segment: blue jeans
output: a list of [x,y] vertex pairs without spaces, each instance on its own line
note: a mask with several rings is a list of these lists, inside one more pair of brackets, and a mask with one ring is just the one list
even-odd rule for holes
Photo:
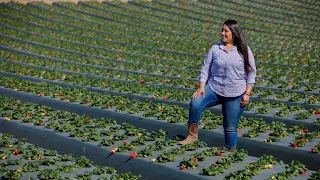
[[196,124],[200,122],[203,110],[208,107],[214,106],[222,103],[223,124],[225,139],[225,147],[231,149],[236,147],[237,141],[237,133],[239,121],[242,114],[244,110],[245,106],[241,107],[240,104],[241,103],[243,94],[237,97],[224,97],[215,93],[210,87],[207,83],[205,86],[205,94],[204,98],[201,93],[197,99],[192,98],[190,104],[189,115],[189,119],[188,124]]

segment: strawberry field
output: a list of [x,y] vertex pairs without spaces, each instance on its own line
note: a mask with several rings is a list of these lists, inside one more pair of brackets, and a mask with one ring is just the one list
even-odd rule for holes
[[[236,0],[219,1],[143,1],[115,2],[81,2],[77,4],[61,2],[50,5],[38,2],[25,4],[13,3],[0,3],[0,174],[3,179],[128,179],[250,179],[320,179],[320,47],[318,34],[320,26],[314,23],[319,17],[320,4],[317,0],[281,1]],[[199,140],[189,145],[178,146],[176,142],[186,137],[188,109],[192,94],[199,87],[198,78],[203,58],[213,44],[220,41],[221,23],[227,19],[236,19],[240,23],[255,57],[257,68],[257,76],[250,100],[241,118],[238,130],[238,151],[230,153],[223,147],[224,139],[222,124],[221,106],[205,109],[199,128]]]

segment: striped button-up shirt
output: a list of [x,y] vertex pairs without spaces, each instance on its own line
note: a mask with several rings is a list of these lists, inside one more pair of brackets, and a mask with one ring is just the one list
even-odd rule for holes
[[228,53],[226,50],[222,41],[220,43],[213,45],[204,59],[204,62],[201,69],[199,80],[201,82],[206,82],[211,88],[214,92],[222,96],[227,97],[236,97],[244,93],[246,89],[246,85],[250,84],[254,86],[256,74],[256,68],[255,64],[254,57],[250,48],[248,46],[248,51],[249,63],[251,67],[249,70],[248,75],[246,75],[244,67],[244,61],[243,56],[240,55],[237,50],[237,48],[235,45]]

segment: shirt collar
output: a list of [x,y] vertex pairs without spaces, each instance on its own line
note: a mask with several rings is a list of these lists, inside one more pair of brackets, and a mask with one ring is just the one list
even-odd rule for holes
[[[220,49],[225,50],[224,43],[222,41],[218,44]],[[232,49],[231,50],[231,51],[236,50],[237,50],[237,46],[235,44]]]

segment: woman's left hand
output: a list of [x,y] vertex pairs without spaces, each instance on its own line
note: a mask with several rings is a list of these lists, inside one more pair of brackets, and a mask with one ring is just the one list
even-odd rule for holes
[[251,96],[249,96],[245,94],[244,94],[242,98],[242,100],[240,104],[241,107],[243,107],[247,104],[248,104],[250,97]]

